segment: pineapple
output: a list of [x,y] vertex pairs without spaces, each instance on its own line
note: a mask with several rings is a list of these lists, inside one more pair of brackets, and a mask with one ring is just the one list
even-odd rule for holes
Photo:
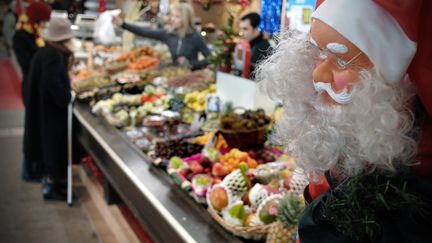
[[298,196],[293,193],[288,193],[284,198],[281,204],[278,209],[277,221],[274,223],[272,225],[267,236],[267,243],[288,243],[295,242],[295,234],[297,230],[299,219],[304,210],[305,206],[303,198]]
[[284,224],[279,221],[274,222],[269,230],[266,241],[268,243],[294,243],[295,241],[295,237],[294,239],[293,231],[295,234],[296,228],[287,228]]

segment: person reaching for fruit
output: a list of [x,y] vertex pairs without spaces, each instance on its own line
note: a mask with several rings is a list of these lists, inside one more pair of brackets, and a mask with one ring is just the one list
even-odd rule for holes
[[198,54],[200,53],[206,57],[210,56],[210,51],[205,41],[199,32],[196,31],[193,20],[194,18],[194,13],[192,7],[186,3],[180,3],[172,6],[171,8],[169,25],[167,29],[153,29],[140,27],[124,22],[120,17],[113,17],[112,21],[115,25],[120,26],[124,29],[141,36],[159,40],[167,44],[170,52],[173,63],[182,66],[190,66],[192,70],[205,68],[209,64],[206,58],[203,60],[198,60]]

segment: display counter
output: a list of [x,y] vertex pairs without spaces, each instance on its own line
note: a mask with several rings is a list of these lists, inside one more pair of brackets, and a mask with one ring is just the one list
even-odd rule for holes
[[103,173],[107,183],[114,189],[122,200],[131,210],[156,242],[243,242],[224,229],[212,219],[203,206],[199,205],[178,186],[171,179],[165,172],[155,167],[146,159],[146,155],[137,148],[118,130],[104,119],[93,115],[88,104],[75,103],[74,112],[76,122],[73,133],[75,138],[92,157]]

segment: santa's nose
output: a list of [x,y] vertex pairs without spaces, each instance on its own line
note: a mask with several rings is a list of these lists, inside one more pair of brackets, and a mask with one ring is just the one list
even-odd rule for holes
[[333,76],[332,67],[331,68],[332,65],[330,61],[326,60],[322,61],[318,61],[320,62],[316,63],[315,69],[313,70],[312,77],[315,82],[319,82],[332,83],[334,78]]
[[352,84],[357,78],[356,73],[350,70],[342,70],[336,69],[332,63],[328,60],[324,60],[317,64],[312,74],[313,80],[317,82],[331,83],[333,90],[337,92],[342,90],[347,87],[348,84]]

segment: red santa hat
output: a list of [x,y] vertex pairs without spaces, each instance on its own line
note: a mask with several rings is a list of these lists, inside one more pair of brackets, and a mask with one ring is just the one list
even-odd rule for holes
[[420,8],[420,1],[414,0],[410,1],[396,0],[358,0],[354,1],[342,0],[317,0],[317,8],[312,17],[320,20],[329,25],[354,44],[371,60],[379,74],[387,81],[392,82],[399,82],[406,72],[413,58],[417,48],[416,37],[417,35],[416,30],[418,15]]

